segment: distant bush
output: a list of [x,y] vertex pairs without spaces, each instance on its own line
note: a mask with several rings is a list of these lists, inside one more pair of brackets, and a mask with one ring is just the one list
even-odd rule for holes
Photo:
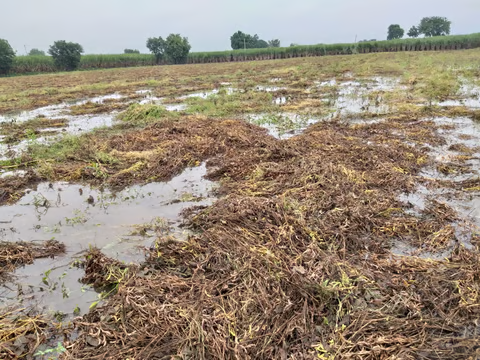
[[80,63],[81,57],[82,52],[83,54],[83,49],[81,45],[77,43],[69,42],[63,41],[65,40],[55,41],[48,51],[48,53],[53,57],[55,65],[58,69],[65,70],[69,71],[77,69]]
[[140,51],[135,49],[136,50],[132,49],[125,49],[124,52],[124,54],[140,54]]
[[15,52],[12,48],[7,40],[1,39],[0,40],[0,74],[6,74],[9,72],[13,65],[15,57]]
[[34,48],[33,49],[32,48],[28,54],[30,56],[46,56],[45,52],[41,50]]

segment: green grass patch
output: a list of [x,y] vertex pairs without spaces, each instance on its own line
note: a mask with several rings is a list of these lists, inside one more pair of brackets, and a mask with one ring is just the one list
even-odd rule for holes
[[229,93],[223,89],[218,94],[211,95],[206,98],[196,97],[188,98],[186,101],[188,105],[186,112],[193,114],[201,114],[218,117],[235,115],[256,112],[261,112],[270,111],[275,108],[274,104],[272,102],[273,97],[271,93],[250,91]]
[[127,110],[122,113],[118,115],[118,119],[124,122],[134,125],[144,125],[155,122],[160,120],[167,119],[177,118],[179,116],[178,113],[169,111],[164,107],[160,105],[150,104],[141,105],[139,104],[132,104]]
[[84,154],[89,151],[87,144],[87,136],[83,135],[82,136],[66,135],[58,141],[51,144],[45,144],[33,143],[29,146],[28,153],[33,159],[40,160],[49,160],[64,161],[79,158],[80,154]]

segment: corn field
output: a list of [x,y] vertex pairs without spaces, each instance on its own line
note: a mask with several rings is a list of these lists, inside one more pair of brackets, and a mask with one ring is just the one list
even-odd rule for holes
[[[187,62],[188,64],[262,60],[334,55],[342,55],[364,53],[409,51],[433,51],[471,49],[480,47],[480,33],[468,35],[442,36],[438,37],[367,42],[344,44],[328,44],[308,45],[280,48],[273,48],[238,50],[234,50],[215,52],[195,52],[189,54]],[[82,55],[80,66],[81,70],[155,65],[155,59],[153,55],[147,54],[120,54],[116,55]],[[56,71],[52,58],[48,56],[17,56],[12,72],[16,74],[50,72]]]

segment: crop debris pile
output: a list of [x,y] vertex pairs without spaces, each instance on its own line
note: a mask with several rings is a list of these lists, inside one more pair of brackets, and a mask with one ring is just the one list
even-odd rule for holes
[[37,347],[46,342],[52,334],[57,333],[57,328],[47,317],[36,314],[32,311],[26,313],[24,309],[1,308],[0,313],[0,357],[3,359],[31,359],[36,352]]
[[[397,197],[398,193],[412,190],[419,172],[430,160],[425,144],[442,141],[433,124],[411,119],[391,122],[390,129],[381,124],[350,127],[340,123],[316,124],[303,134],[285,141],[272,141],[266,146],[261,133],[250,134],[248,151],[224,151],[209,161],[209,178],[221,181],[220,200],[188,218],[187,225],[198,232],[185,243],[159,238],[141,268],[130,271],[117,282],[117,291],[106,302],[75,322],[80,337],[66,345],[65,359],[162,359],[171,358],[194,359],[372,359],[395,358],[461,359],[472,358],[480,351],[478,318],[480,311],[480,259],[477,246],[467,250],[450,230],[457,215],[443,203],[433,202],[418,216],[410,215]],[[428,243],[428,249],[450,248],[448,259],[435,261],[416,257],[393,256],[390,249],[394,239],[418,246]],[[244,137],[237,133],[229,142],[233,146]],[[137,143],[139,151],[145,145]]]
[[52,257],[65,252],[65,245],[55,240],[47,240],[49,241],[29,242],[16,242],[0,241],[0,282],[5,280],[9,273],[13,271],[17,267],[33,263],[34,260],[40,258]]
[[[9,307],[3,306],[0,310],[0,358],[5,359],[15,359],[32,358],[38,346],[45,343],[53,333],[59,334],[58,329],[47,316],[41,315],[34,309],[29,309],[17,307]],[[15,268],[29,264],[32,264],[35,259],[41,258],[52,257],[65,252],[65,245],[55,240],[50,240],[42,242],[18,242],[14,243],[5,241],[0,241],[0,284],[10,279]],[[22,295],[19,289],[19,297]]]

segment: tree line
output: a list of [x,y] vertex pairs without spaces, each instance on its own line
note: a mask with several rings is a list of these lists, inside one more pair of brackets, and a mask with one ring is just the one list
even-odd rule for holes
[[253,35],[247,34],[240,31],[235,32],[230,38],[231,42],[231,46],[233,50],[242,49],[263,48],[276,47],[281,47],[280,39],[274,39],[267,41],[260,39],[257,34]]
[[[168,63],[179,64],[186,63],[191,47],[187,38],[183,37],[179,34],[171,34],[165,39],[158,37],[149,38],[146,43],[147,47],[155,57],[157,64],[163,61]],[[78,69],[81,59],[81,57],[84,52],[83,48],[80,44],[63,40],[54,41],[47,52],[53,59],[56,68],[63,71],[70,71]],[[0,39],[0,74],[7,74],[13,66],[16,54],[7,40]],[[48,55],[44,51],[34,48],[27,54],[30,56],[44,56]],[[135,49],[125,49],[124,54],[138,54],[141,52]]]
[[[188,57],[191,47],[187,37],[183,37],[179,34],[171,34],[164,39],[161,36],[148,38],[145,45],[154,56],[157,64],[163,63],[182,64],[187,62]],[[81,57],[84,51],[82,46],[77,43],[60,40],[55,42],[49,49],[48,54],[53,58],[55,66],[60,70],[64,70],[68,71],[77,69],[80,63]],[[411,27],[407,34],[409,37],[416,38],[422,35],[426,37],[450,35],[450,31],[451,23],[446,17],[424,17],[418,25]],[[251,35],[238,30],[230,38],[231,46],[233,50],[243,49],[264,48],[279,48],[281,44],[279,39],[274,39],[267,41],[261,39],[257,34]],[[7,40],[0,39],[0,74],[7,74],[13,65],[16,54],[10,45]],[[405,35],[405,31],[399,24],[391,24],[388,29],[387,40],[401,39]],[[37,49],[31,49],[28,55],[35,56],[46,56],[44,51]],[[138,54],[141,52],[135,49],[125,49],[124,54]],[[362,40],[359,42],[370,41],[377,41],[375,40]],[[292,44],[289,46],[295,46],[298,44]]]
[[[161,36],[148,38],[145,45],[154,56],[157,64],[164,63],[181,64],[186,63],[191,47],[187,37],[183,37],[179,34],[171,34],[164,39]],[[82,54],[84,53],[83,47],[77,43],[60,40],[54,42],[47,52],[53,58],[56,69],[67,71],[76,70],[80,63]],[[260,39],[257,34],[251,35],[239,31],[231,36],[231,43],[232,49],[280,47],[280,39],[274,39],[267,41]],[[15,52],[6,39],[0,39],[0,74],[7,74],[12,67],[16,56]],[[44,56],[48,55],[44,51],[34,48],[27,54],[30,56]],[[126,48],[124,54],[140,54],[139,50]]]
[[[412,38],[417,38],[421,35],[426,37],[439,36],[445,36],[450,34],[451,22],[447,18],[443,17],[433,16],[435,17],[426,17],[421,20],[419,24],[411,27],[407,33],[408,36]],[[391,24],[388,29],[387,40],[400,39],[404,37],[405,31],[399,24]]]

